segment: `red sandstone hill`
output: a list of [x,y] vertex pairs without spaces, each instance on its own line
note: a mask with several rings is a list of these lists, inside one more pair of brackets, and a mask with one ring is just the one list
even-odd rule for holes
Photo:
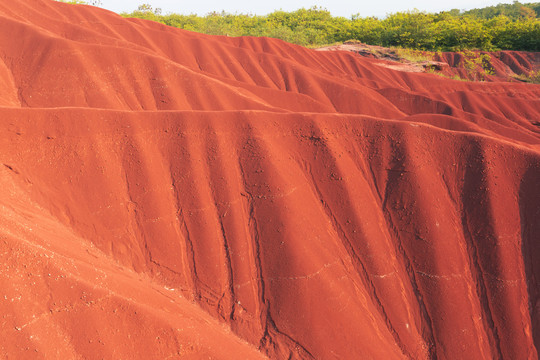
[[97,8],[40,0],[0,1],[0,322],[0,357],[8,359],[146,359],[199,358],[244,359],[259,358],[288,359],[538,359],[540,335],[540,86],[520,83],[455,81],[428,74],[404,72],[380,66],[380,61],[348,52],[318,52],[271,39],[206,36],[120,16]]

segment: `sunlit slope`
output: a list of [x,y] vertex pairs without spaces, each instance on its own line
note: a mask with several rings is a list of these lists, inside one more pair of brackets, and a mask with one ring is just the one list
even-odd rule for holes
[[0,280],[4,285],[2,356],[21,356],[27,350],[44,358],[67,357],[209,358],[249,358],[256,357],[316,359],[536,358],[540,339],[539,305],[540,205],[540,86],[526,84],[461,82],[426,74],[401,72],[378,66],[378,61],[343,52],[317,52],[270,39],[211,37],[137,20],[126,20],[100,9],[41,0],[14,2],[0,0],[0,40],[0,130],[0,206],[0,242],[3,264]]

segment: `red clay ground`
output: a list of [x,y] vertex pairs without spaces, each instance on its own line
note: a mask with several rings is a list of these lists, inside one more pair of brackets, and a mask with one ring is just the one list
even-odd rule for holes
[[355,41],[347,41],[341,44],[317,48],[316,51],[349,51],[365,57],[384,60],[378,63],[379,66],[407,72],[418,72],[431,73],[458,80],[487,81],[530,82],[530,75],[540,70],[540,52],[499,51],[495,52],[475,51],[451,52],[430,52],[393,48],[387,48],[365,44]]
[[105,10],[41,0],[0,1],[0,305],[1,313],[0,358],[165,359],[169,358],[276,359],[538,359],[540,333],[540,86],[520,83],[454,81],[429,74],[398,71],[377,65],[382,61],[347,52],[318,52],[271,39],[214,37],[192,33],[140,20],[127,20]]

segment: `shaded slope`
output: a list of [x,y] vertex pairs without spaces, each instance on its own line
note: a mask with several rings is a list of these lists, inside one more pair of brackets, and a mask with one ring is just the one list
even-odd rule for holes
[[[265,113],[154,113],[138,114],[69,110],[16,110],[18,130],[4,129],[9,136],[3,157],[35,190],[32,195],[57,217],[123,264],[152,273],[155,279],[190,293],[211,313],[230,323],[236,332],[279,358],[291,350],[302,357],[334,357],[330,351],[343,356],[422,357],[430,353],[451,357],[462,356],[495,357],[499,352],[509,358],[533,356],[531,318],[528,309],[528,299],[526,276],[533,285],[538,272],[526,270],[522,248],[536,249],[534,224],[520,219],[520,213],[535,214],[539,211],[535,190],[521,188],[520,179],[531,184],[540,171],[538,153],[490,138],[442,131],[426,125],[389,122],[353,116],[288,116]],[[30,148],[41,148],[45,163],[30,152],[21,153],[22,141]]]
[[[59,356],[162,358],[182,354],[195,357],[350,358],[537,358],[540,328],[538,281],[540,193],[540,132],[535,123],[540,117],[540,86],[503,83],[480,84],[446,80],[431,75],[400,72],[378,66],[376,61],[341,52],[321,53],[269,39],[210,37],[138,20],[126,20],[100,9],[35,0],[22,3],[0,1],[1,24],[19,38],[1,32],[0,54],[8,76],[0,84],[2,102],[0,129],[1,226],[5,267],[1,277],[7,297],[25,302],[5,302],[3,354],[17,356],[23,347],[49,358]],[[46,344],[59,341],[58,354]],[[77,326],[82,316],[91,327]],[[128,335],[137,339],[122,348]],[[54,258],[36,261],[43,253]]]

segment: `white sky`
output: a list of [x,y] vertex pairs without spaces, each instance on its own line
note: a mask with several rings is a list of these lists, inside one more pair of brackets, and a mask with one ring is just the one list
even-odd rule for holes
[[266,1],[232,0],[220,1],[210,0],[101,0],[103,8],[117,12],[132,12],[141,4],[147,3],[156,8],[161,8],[164,14],[170,13],[189,14],[193,13],[204,15],[212,11],[219,11],[224,10],[231,13],[248,13],[262,15],[281,9],[289,12],[303,7],[308,8],[314,5],[322,6],[328,10],[335,16],[349,17],[354,14],[359,13],[362,17],[371,16],[384,17],[387,13],[416,9],[423,11],[434,12],[453,9],[469,9],[495,5],[499,3],[512,3],[512,1],[496,0],[460,0],[448,1],[416,0],[410,1],[388,0],[357,1],[345,0],[276,0]]

